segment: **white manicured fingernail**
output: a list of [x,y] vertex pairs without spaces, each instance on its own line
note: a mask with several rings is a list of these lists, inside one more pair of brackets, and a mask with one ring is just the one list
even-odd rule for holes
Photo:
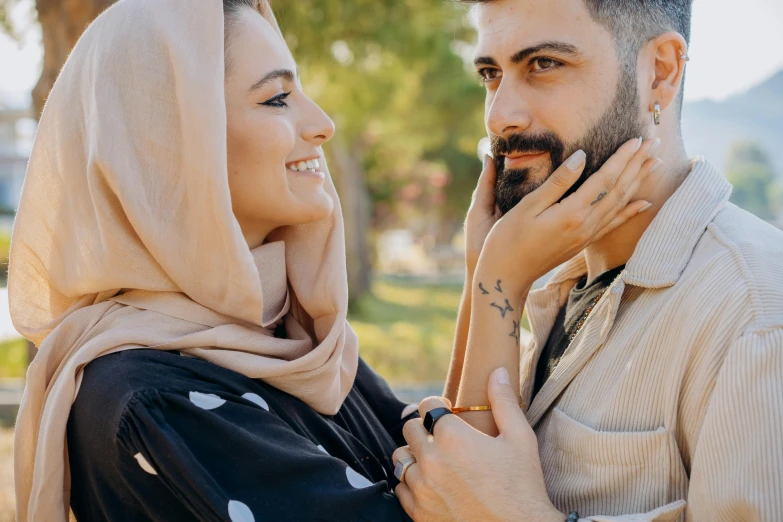
[[575,171],[582,166],[585,161],[586,155],[583,150],[577,150],[566,162],[566,166],[570,171]]
[[508,371],[504,368],[501,367],[495,371],[495,377],[496,381],[500,384],[506,385],[510,385],[510,377]]
[[659,159],[658,158],[654,165],[650,168],[649,172],[651,173],[658,169],[663,163],[663,161]]
[[640,214],[652,207],[652,203],[648,202],[647,204],[639,209],[638,214]]
[[654,143],[650,146],[649,153],[650,154],[657,149],[661,142],[661,139],[659,138],[657,139],[656,139]]
[[635,152],[639,150],[643,142],[643,138],[639,136],[637,144],[635,148]]

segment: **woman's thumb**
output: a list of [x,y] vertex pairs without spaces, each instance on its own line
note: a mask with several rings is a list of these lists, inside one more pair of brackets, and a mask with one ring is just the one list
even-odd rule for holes
[[488,390],[489,398],[495,422],[501,435],[506,439],[511,439],[520,435],[524,432],[527,422],[519,403],[519,399],[510,383],[509,372],[504,368],[498,368],[491,374]]
[[483,207],[492,208],[495,204],[495,191],[497,174],[496,171],[495,161],[490,155],[485,155],[483,163],[483,168],[474,195],[474,200]]

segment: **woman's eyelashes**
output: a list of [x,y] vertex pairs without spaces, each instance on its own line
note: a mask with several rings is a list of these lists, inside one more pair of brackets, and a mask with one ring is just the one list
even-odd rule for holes
[[284,108],[288,106],[284,101],[291,93],[291,91],[287,92],[283,92],[271,98],[264,102],[258,103],[261,105],[279,108]]

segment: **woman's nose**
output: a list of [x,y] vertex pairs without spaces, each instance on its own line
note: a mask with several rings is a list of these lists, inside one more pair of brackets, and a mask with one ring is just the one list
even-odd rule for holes
[[333,138],[335,131],[335,127],[334,123],[328,115],[314,102],[308,98],[308,104],[305,113],[305,123],[302,130],[302,139],[318,146]]

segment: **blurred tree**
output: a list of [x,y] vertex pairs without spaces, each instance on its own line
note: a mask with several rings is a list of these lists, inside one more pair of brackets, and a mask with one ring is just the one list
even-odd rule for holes
[[776,217],[777,203],[775,199],[779,193],[779,182],[776,178],[772,164],[765,152],[756,144],[748,142],[737,142],[730,150],[726,176],[734,187],[731,199],[735,204],[765,220],[772,220]]
[[[370,251],[368,243],[374,205],[383,202],[382,207],[396,209],[397,226],[408,224],[407,220],[424,216],[431,221],[434,212],[450,228],[461,223],[480,170],[475,154],[477,140],[483,135],[483,90],[468,71],[460,53],[475,33],[468,23],[465,9],[445,0],[298,0],[294,2],[273,2],[280,26],[301,70],[305,89],[335,120],[338,135],[327,146],[346,221],[349,283],[353,300],[368,291],[370,282]],[[397,195],[412,183],[423,187],[418,205],[399,208]],[[445,191],[445,202],[431,196],[432,187]],[[444,188],[442,179],[444,171],[448,178]]]
[[[116,0],[34,0],[37,18],[41,26],[44,52],[42,74],[32,93],[34,113],[40,115],[49,92],[53,85],[72,48],[91,21]],[[0,29],[12,36],[16,33],[9,16],[11,9],[18,4],[21,0],[0,0]]]
[[36,0],[36,10],[41,27],[44,53],[42,74],[32,93],[35,114],[40,115],[47,97],[55,81],[71,50],[87,26],[104,10],[116,0]]

